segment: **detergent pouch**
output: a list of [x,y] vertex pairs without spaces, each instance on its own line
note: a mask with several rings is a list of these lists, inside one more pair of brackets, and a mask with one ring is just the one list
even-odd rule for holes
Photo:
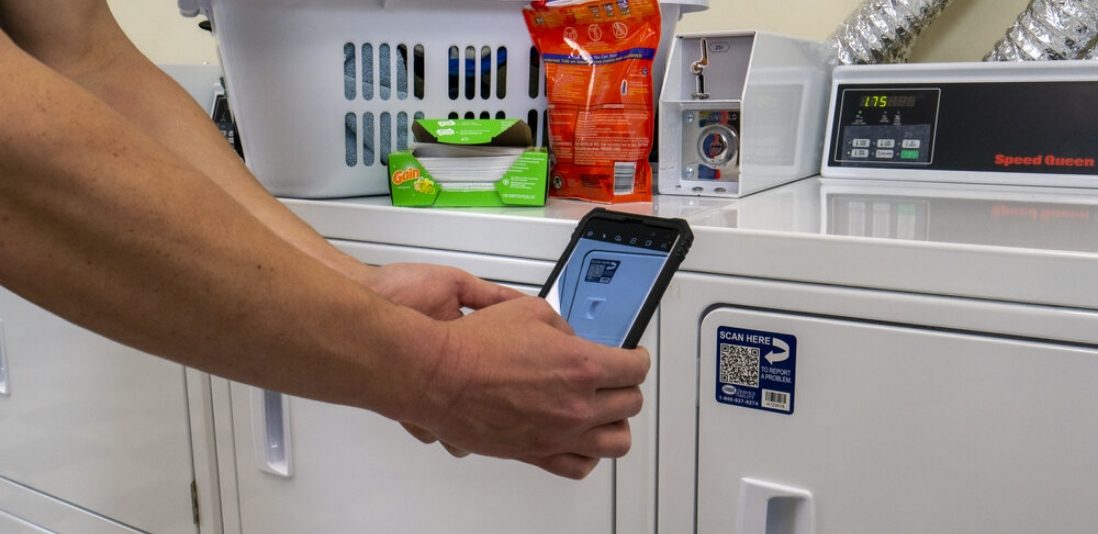
[[526,23],[546,68],[549,138],[551,152],[550,195],[606,203],[650,201],[652,194],[652,171],[648,159],[652,147],[654,124],[654,90],[651,71],[660,39],[660,16],[658,0],[564,1],[550,2],[538,1],[523,9]]

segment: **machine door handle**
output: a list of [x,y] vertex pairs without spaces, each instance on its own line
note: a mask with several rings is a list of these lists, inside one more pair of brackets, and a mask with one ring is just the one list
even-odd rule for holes
[[9,369],[6,344],[2,319],[0,322],[0,395],[5,397],[10,396]]
[[257,463],[259,470],[289,479],[292,475],[292,462],[290,433],[289,398],[279,392],[253,388],[251,400],[253,435]]
[[814,521],[814,510],[812,494],[808,491],[750,478],[742,478],[740,486],[739,509],[736,534],[815,534]]

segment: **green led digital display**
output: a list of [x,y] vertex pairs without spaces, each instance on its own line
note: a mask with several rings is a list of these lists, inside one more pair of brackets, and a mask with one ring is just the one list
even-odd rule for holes
[[860,107],[865,108],[913,108],[916,104],[916,97],[912,94],[899,94],[873,93],[861,97],[859,103]]

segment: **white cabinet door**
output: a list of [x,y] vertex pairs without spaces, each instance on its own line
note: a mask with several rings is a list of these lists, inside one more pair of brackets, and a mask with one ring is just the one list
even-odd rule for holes
[[[1098,425],[1093,424],[1098,373],[1098,351],[1088,348],[974,333],[960,333],[871,321],[850,320],[723,306],[704,314],[699,333],[696,493],[697,532],[747,534],[781,532],[800,534],[888,533],[893,534],[1098,532],[1098,460]],[[795,397],[776,396],[770,411],[737,404],[736,395],[756,386],[766,389],[768,384],[787,384]],[[768,350],[760,347],[788,347],[785,354]]]
[[266,430],[252,431],[263,405],[251,387],[234,383],[232,393],[241,517],[245,533],[292,532],[444,533],[612,533],[613,463],[603,462],[589,478],[579,483],[553,477],[535,468],[515,462],[478,457],[453,459],[441,447],[421,445],[396,423],[366,411],[296,398],[288,398],[292,470],[288,478],[270,473],[264,457],[258,456],[256,442],[269,438]]
[[49,531],[39,527],[16,516],[4,512],[0,509],[0,532],[4,532],[10,534],[49,534]]
[[[514,461],[473,456],[455,460],[438,445],[422,445],[396,423],[366,411],[296,398],[277,399],[248,386],[233,383],[230,388],[237,503],[226,503],[226,510],[238,505],[241,530],[246,533],[337,532],[444,534],[575,534],[648,533],[654,530],[655,410],[651,405],[633,421],[634,447],[630,454],[618,462],[604,461],[582,482],[567,480]],[[378,245],[342,243],[342,247],[367,263],[426,262],[455,265],[483,277],[512,283],[533,293],[552,268],[550,263]],[[654,379],[646,385],[646,401],[655,402]],[[655,337],[645,338],[655,348]]]
[[4,478],[0,477],[0,533],[9,534],[75,533],[86,534],[137,534],[141,532],[112,520],[59,500]]
[[0,475],[55,498],[138,529],[169,534],[195,533],[191,501],[192,466],[182,366],[132,350],[75,326],[6,291],[0,290],[0,354],[6,356],[5,374],[7,394],[0,396]]

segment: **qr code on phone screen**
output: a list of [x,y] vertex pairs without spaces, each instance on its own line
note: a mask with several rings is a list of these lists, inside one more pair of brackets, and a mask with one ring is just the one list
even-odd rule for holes
[[731,384],[748,387],[759,387],[760,371],[760,361],[761,353],[759,347],[752,347],[723,343],[719,347],[719,382],[727,384]]

